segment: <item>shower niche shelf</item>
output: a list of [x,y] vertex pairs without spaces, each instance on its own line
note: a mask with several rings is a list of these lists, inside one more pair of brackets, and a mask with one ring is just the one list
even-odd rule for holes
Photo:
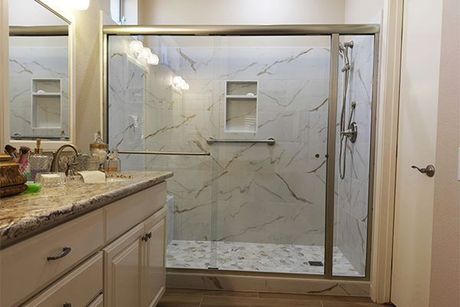
[[49,78],[47,79],[32,79],[32,100],[31,109],[32,118],[31,120],[33,129],[59,129],[62,127],[61,116],[62,90],[61,79],[53,79]]
[[233,81],[226,81],[225,96],[225,124],[224,131],[230,133],[256,133],[257,129],[258,91],[258,81]]

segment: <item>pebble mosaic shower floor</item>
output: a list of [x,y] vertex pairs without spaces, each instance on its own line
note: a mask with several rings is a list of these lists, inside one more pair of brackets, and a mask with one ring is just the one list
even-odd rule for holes
[[[222,270],[252,271],[286,273],[311,274],[323,274],[324,267],[310,265],[308,261],[323,261],[324,248],[321,246],[313,246],[286,244],[280,244],[233,242],[214,242],[216,247],[214,250],[217,254],[216,260],[212,261],[211,245],[211,241],[192,241],[172,240],[168,246],[167,255],[167,267],[172,268],[185,268],[206,269],[209,267],[216,267]],[[335,246],[334,251],[334,275],[345,276],[362,276],[351,264],[339,249]]]

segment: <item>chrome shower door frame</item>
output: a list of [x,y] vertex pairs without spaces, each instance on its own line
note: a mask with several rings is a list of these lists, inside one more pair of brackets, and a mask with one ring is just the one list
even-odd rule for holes
[[[294,275],[298,277],[304,276],[309,278],[366,281],[370,281],[372,224],[373,193],[376,134],[376,114],[377,108],[379,48],[380,25],[374,24],[318,24],[316,25],[276,25],[232,26],[199,26],[194,25],[168,26],[103,26],[103,33],[103,121],[103,135],[108,140],[108,37],[116,35],[129,36],[134,35],[179,36],[329,36],[331,40],[331,45],[329,102],[328,107],[328,125],[326,185],[325,222],[324,275],[251,272],[244,272],[252,276],[264,275],[277,277]],[[333,267],[335,180],[336,141],[337,137],[336,130],[339,69],[339,38],[343,35],[365,35],[374,37],[373,80],[371,110],[371,137],[370,144],[368,208],[367,241],[365,276],[361,277],[333,276]]]

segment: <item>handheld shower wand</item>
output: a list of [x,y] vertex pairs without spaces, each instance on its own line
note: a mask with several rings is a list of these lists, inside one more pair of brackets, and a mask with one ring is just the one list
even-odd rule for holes
[[350,74],[352,69],[349,52],[354,46],[354,42],[350,41],[343,44],[339,44],[339,54],[343,56],[344,66],[341,71],[345,74],[344,75],[343,94],[342,101],[340,121],[340,138],[339,161],[339,174],[341,179],[345,179],[346,169],[346,151],[349,139],[353,144],[356,140],[358,131],[356,122],[352,122],[354,115],[356,107],[356,102],[352,102],[351,107],[350,116],[349,114],[348,124],[346,124],[346,114],[347,100],[349,84]]

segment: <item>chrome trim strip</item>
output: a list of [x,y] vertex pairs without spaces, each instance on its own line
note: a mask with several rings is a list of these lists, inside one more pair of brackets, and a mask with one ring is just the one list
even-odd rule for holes
[[217,143],[253,143],[251,144],[258,143],[264,143],[268,145],[274,145],[276,142],[274,138],[269,138],[264,140],[238,139],[218,139],[211,137],[205,141],[210,145]]
[[379,34],[374,34],[373,74],[371,112],[370,150],[369,165],[369,176],[368,199],[368,209],[367,242],[365,274],[366,279],[370,280],[371,262],[372,237],[373,217],[374,189],[375,160],[376,150],[376,131],[378,103],[379,63],[379,53],[380,39]]
[[218,35],[222,36],[229,35],[237,35],[254,36],[259,35],[263,36],[272,35],[328,35],[335,33],[343,35],[374,34],[380,32],[380,26],[376,24],[313,24],[311,25],[219,25],[213,25],[209,26],[203,25],[168,25],[154,26],[148,25],[126,26],[108,25],[103,27],[103,33],[110,35],[202,35]]
[[163,155],[182,156],[210,156],[210,152],[187,152],[159,151],[118,151],[119,154],[123,154],[132,155],[130,154],[137,155]]
[[331,278],[333,274],[333,250],[334,240],[333,236],[334,232],[334,214],[335,192],[335,167],[336,145],[336,136],[337,132],[336,125],[337,119],[338,81],[339,75],[338,71],[339,59],[339,34],[333,34],[331,40],[330,79],[330,84],[328,106],[328,128],[327,151],[327,164],[326,187],[325,225],[325,230],[324,274],[325,278]]
[[9,26],[9,36],[68,36],[69,31],[68,26]]

